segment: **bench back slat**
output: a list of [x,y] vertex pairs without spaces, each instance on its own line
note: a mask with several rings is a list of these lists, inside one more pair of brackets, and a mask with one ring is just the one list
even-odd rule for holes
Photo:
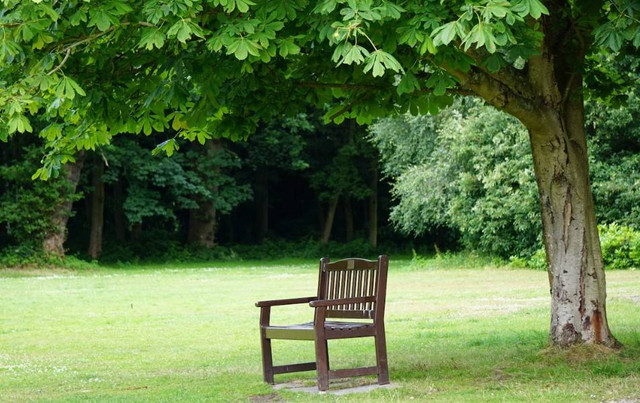
[[321,259],[320,266],[318,295],[319,299],[337,299],[367,297],[375,297],[374,302],[355,303],[338,305],[327,309],[326,316],[333,318],[365,319],[382,320],[384,313],[384,308],[386,292],[386,282],[388,266],[388,257],[383,255],[376,260],[370,260],[355,258],[340,260],[332,263],[328,258]]

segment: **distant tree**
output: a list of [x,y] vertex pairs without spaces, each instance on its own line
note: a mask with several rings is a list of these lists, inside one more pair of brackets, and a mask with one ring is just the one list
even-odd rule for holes
[[198,205],[197,209],[189,209],[189,218],[187,242],[196,245],[207,248],[213,248],[216,242],[216,233],[218,229],[218,216],[228,214],[238,205],[252,198],[252,192],[249,184],[242,184],[235,176],[236,172],[241,168],[242,162],[239,157],[230,150],[226,140],[217,139],[208,141],[202,148],[196,147],[186,152],[184,158],[180,159],[183,168],[197,177],[199,185],[206,191],[200,193],[195,193],[192,197]]
[[105,162],[101,155],[95,155],[89,160],[90,164],[84,164],[89,165],[91,180],[90,189],[91,187],[89,213],[89,223],[90,227],[89,236],[89,244],[87,250],[87,254],[93,259],[97,259],[101,256],[103,244],[104,216],[105,214],[105,184],[104,180]]
[[[179,211],[190,211],[191,218],[188,239],[201,246],[212,247],[214,242],[217,213],[227,214],[236,205],[250,198],[251,194],[248,185],[239,185],[228,171],[240,167],[239,159],[228,151],[219,143],[212,141],[209,147],[179,153],[170,158],[162,156],[154,156],[130,138],[120,138],[104,153],[109,165],[104,174],[104,182],[113,186],[122,188],[121,206],[114,207],[123,211],[127,226],[133,231],[134,237],[141,230],[144,223],[162,223],[175,230],[180,226]],[[196,229],[194,220],[198,221]]]
[[310,141],[309,150],[311,162],[310,181],[311,186],[316,192],[320,201],[326,204],[321,234],[321,243],[326,244],[330,239],[338,204],[341,198],[345,207],[346,234],[348,239],[353,237],[353,219],[351,201],[363,201],[372,195],[373,190],[367,180],[369,176],[370,160],[377,158],[371,147],[364,139],[365,132],[362,127],[357,127],[352,119],[339,126],[331,126],[317,130],[316,137]]
[[11,156],[5,151],[0,168],[0,223],[4,225],[7,241],[2,247],[18,247],[27,253],[41,252],[54,257],[63,257],[65,253],[64,243],[67,236],[67,221],[73,215],[72,204],[83,196],[76,192],[84,157],[78,157],[75,162],[68,164],[57,177],[48,182],[32,181],[32,174],[39,164],[43,149],[36,144],[30,144]]
[[245,142],[239,143],[245,154],[245,166],[253,171],[253,179],[254,199],[256,206],[256,233],[258,242],[262,242],[267,235],[269,230],[270,183],[278,179],[278,174],[284,171],[301,171],[307,169],[309,165],[302,153],[306,144],[305,135],[316,129],[313,121],[314,117],[301,113],[294,117],[277,117],[262,126]]

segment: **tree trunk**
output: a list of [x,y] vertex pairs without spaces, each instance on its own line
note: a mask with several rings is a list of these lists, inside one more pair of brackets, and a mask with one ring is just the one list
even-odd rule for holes
[[326,219],[325,208],[324,203],[316,196],[315,201],[316,219],[316,223],[318,231],[321,235],[324,231],[325,223]]
[[104,220],[105,190],[105,185],[103,181],[104,167],[104,163],[102,160],[98,160],[92,175],[92,182],[94,190],[91,199],[91,206],[90,219],[91,225],[88,252],[89,256],[93,259],[98,259],[101,253],[102,247]]
[[351,242],[354,237],[354,222],[352,206],[351,200],[349,197],[345,197],[344,204],[345,231],[346,237],[346,242]]
[[257,217],[257,239],[259,243],[262,243],[267,235],[269,227],[269,196],[268,175],[268,171],[266,167],[264,167],[257,171],[255,190],[255,197]]
[[189,210],[189,218],[188,243],[198,245],[207,248],[213,248],[215,244],[216,218],[216,210],[213,201],[209,201],[201,202],[198,209]]
[[80,152],[76,158],[76,162],[65,165],[62,169],[61,175],[66,183],[65,189],[59,201],[56,205],[50,221],[50,228],[45,234],[42,245],[44,252],[49,256],[64,257],[65,253],[64,248],[67,232],[67,222],[72,213],[72,207],[84,160],[84,153]]
[[113,185],[113,194],[114,202],[113,200],[114,210],[114,228],[116,239],[120,245],[126,241],[126,217],[123,211],[124,195],[123,186],[121,180],[117,180]]
[[329,208],[325,218],[325,222],[323,227],[323,231],[321,241],[322,244],[327,244],[330,238],[333,224],[339,198],[336,197],[330,201]]
[[[207,248],[213,248],[215,245],[215,235],[217,228],[217,213],[215,201],[218,196],[218,184],[211,184],[209,190],[212,196],[207,200],[201,199],[197,201],[198,205],[198,209],[193,209],[189,211],[189,221],[187,241],[191,244],[195,244]],[[216,153],[222,149],[221,143],[216,140],[211,140],[206,143],[206,158],[214,158]],[[219,173],[221,169],[217,166],[213,168],[214,172]],[[192,145],[197,148],[197,144]]]
[[595,216],[594,202],[590,186],[583,99],[584,38],[575,30],[566,30],[559,27],[571,27],[574,22],[554,3],[549,3],[551,16],[543,18],[540,27],[544,35],[539,54],[528,61],[526,69],[518,70],[506,67],[496,72],[485,71],[481,65],[483,54],[470,52],[479,66],[463,72],[444,65],[445,69],[458,79],[462,87],[472,91],[496,107],[518,118],[527,128],[529,132],[542,213],[543,233],[552,298],[551,311],[550,342],[555,345],[566,346],[580,343],[599,344],[614,347],[619,345],[608,327],[606,308],[606,287],[604,267]]
[[368,212],[369,218],[368,223],[369,237],[369,242],[374,248],[377,247],[378,219],[378,166],[377,159],[374,159],[371,164],[370,188],[372,193],[371,194],[368,201]]
[[139,240],[142,233],[142,223],[140,222],[138,223],[134,223],[131,228],[131,239],[136,240],[136,241]]
[[541,118],[543,126],[530,128],[531,143],[542,212],[545,246],[552,298],[550,338],[553,344],[564,346],[582,342],[616,346],[617,342],[609,330],[606,314],[606,288],[604,267],[595,216],[595,211],[588,173],[588,161],[584,123],[584,110],[581,102],[573,104],[563,115],[554,110],[548,110]]

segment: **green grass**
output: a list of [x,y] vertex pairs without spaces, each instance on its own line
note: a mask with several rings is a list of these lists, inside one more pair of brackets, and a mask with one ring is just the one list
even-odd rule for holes
[[[494,267],[490,261],[475,261],[469,256],[463,260],[425,260],[418,266],[407,261],[391,260],[387,317],[387,335],[391,379],[399,387],[345,396],[303,394],[271,389],[261,379],[256,300],[315,294],[317,262],[284,260],[268,262],[212,263],[208,266],[92,268],[78,271],[0,271],[0,401],[130,401],[251,401],[281,398],[288,401],[427,401],[608,401],[640,397],[640,271],[614,271],[608,273],[608,303],[610,326],[625,347],[620,351],[580,348],[558,350],[547,348],[549,298],[546,272]],[[333,367],[373,364],[373,343],[366,339],[329,342]],[[274,341],[275,364],[313,359],[313,344],[305,342]],[[274,322],[287,323],[309,319],[309,307],[284,307],[274,312]],[[300,379],[312,383],[313,372],[276,376],[276,382]]]

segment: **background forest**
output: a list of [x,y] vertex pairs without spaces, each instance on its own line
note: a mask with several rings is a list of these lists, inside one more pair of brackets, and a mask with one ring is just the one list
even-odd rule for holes
[[[119,136],[107,147],[81,154],[50,181],[31,180],[45,152],[40,138],[24,135],[0,146],[0,265],[7,266],[45,262],[66,256],[105,262],[291,257],[387,253],[429,253],[463,249],[510,261],[517,266],[545,267],[536,186],[526,129],[515,119],[473,99],[461,98],[435,116],[402,116],[383,119],[365,128],[348,119],[339,125],[324,125],[321,110],[262,124],[256,134],[241,142],[221,139],[189,143],[185,141],[170,158],[150,151],[165,139],[153,134],[143,139]],[[594,102],[587,104],[591,174],[606,266],[622,268],[640,265],[640,189],[640,127],[640,102],[637,92],[628,94],[628,103],[623,109]]]

